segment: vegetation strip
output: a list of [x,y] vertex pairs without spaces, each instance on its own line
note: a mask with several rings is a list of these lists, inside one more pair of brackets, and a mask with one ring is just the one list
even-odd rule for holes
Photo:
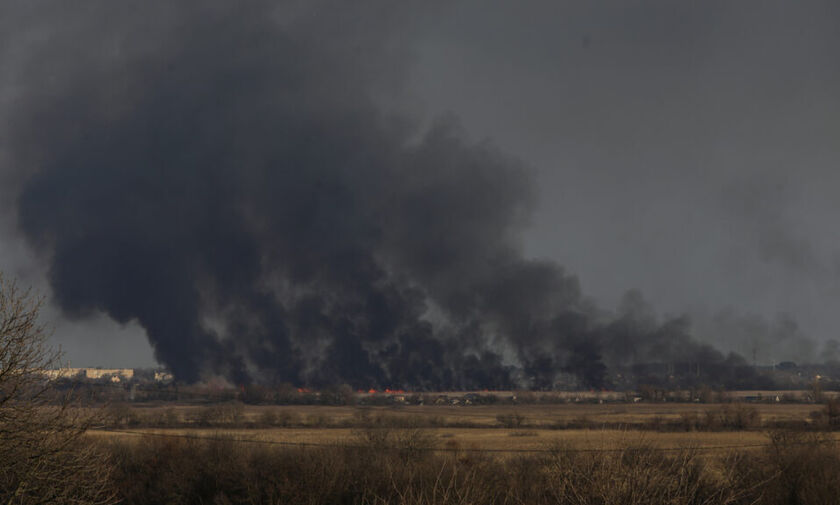
[[[295,442],[238,438],[212,437],[192,435],[108,429],[98,429],[97,431],[140,436],[149,436],[223,442],[234,442],[301,447],[342,448],[355,449],[363,449],[367,446],[348,444],[328,444],[313,442]],[[633,447],[627,448],[589,448],[532,449],[449,448],[421,447],[413,447],[412,451],[441,452],[448,452],[457,453],[461,452],[484,453],[548,453],[552,454],[557,452],[582,453],[617,453],[633,449]],[[766,448],[769,444],[763,443],[761,444],[747,444],[689,447],[646,447],[645,450],[664,452],[675,451],[705,451],[758,448]],[[397,447],[383,447],[383,449],[400,451],[404,449]],[[827,440],[822,443],[836,443],[836,440]]]

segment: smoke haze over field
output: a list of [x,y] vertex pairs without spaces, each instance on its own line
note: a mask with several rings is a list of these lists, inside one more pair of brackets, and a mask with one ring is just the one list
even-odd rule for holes
[[[827,4],[791,16],[777,7],[760,12],[754,33],[740,33],[747,12],[721,4],[617,3],[601,7],[535,3],[510,13],[512,3],[468,3],[411,8],[383,3],[303,2],[85,2],[72,6],[49,1],[0,6],[2,57],[0,163],[2,207],[0,266],[35,281],[44,274],[61,317],[81,328],[113,332],[109,319],[147,336],[157,360],[187,382],[218,374],[240,383],[252,380],[415,388],[549,387],[562,373],[576,376],[581,386],[603,387],[607,367],[650,361],[721,364],[730,349],[749,355],[761,346],[761,361],[819,359],[823,341],[833,337],[831,305],[838,303],[837,242],[827,231],[837,216],[835,162],[838,101],[823,82],[837,77],[836,10]],[[790,116],[810,126],[808,135],[781,120]],[[752,60],[772,42],[777,57]],[[792,73],[771,80],[767,73],[787,65]],[[783,19],[809,27],[808,33],[780,24]],[[774,45],[779,33],[793,46]],[[661,318],[652,306],[676,315]]]

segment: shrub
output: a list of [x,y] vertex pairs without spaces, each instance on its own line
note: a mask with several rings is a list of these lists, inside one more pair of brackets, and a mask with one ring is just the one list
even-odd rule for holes
[[646,505],[651,504],[732,505],[835,504],[840,488],[840,456],[824,434],[799,432],[772,432],[766,449],[721,453],[692,450],[665,451],[643,444],[601,452],[587,452],[559,445],[542,454],[498,457],[462,449],[455,439],[447,439],[442,452],[436,452],[436,439],[428,430],[381,427],[356,430],[352,445],[345,447],[294,448],[240,443],[233,439],[205,440],[148,437],[139,443],[120,441],[107,444],[114,464],[113,485],[126,505],[157,503],[204,503],[229,504],[278,503],[368,504],[503,504]]
[[501,426],[508,429],[514,429],[522,427],[525,423],[526,417],[517,412],[514,412],[509,414],[500,414],[496,416],[496,419]]

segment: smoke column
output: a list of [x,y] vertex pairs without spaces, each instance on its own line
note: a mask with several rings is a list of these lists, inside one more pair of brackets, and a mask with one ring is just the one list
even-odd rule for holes
[[550,387],[559,373],[575,374],[586,387],[602,387],[607,366],[641,360],[723,360],[719,353],[692,340],[685,321],[656,322],[638,293],[630,293],[616,316],[597,309],[582,294],[577,280],[555,263],[524,258],[517,241],[533,207],[533,182],[525,165],[486,142],[471,142],[450,117],[423,128],[377,104],[382,96],[397,95],[411,52],[396,41],[407,14],[389,6],[365,8],[323,3],[133,2],[90,2],[73,7],[47,2],[29,8],[42,23],[11,42],[26,46],[29,57],[16,63],[5,129],[14,177],[19,228],[32,246],[50,258],[49,283],[64,312],[79,318],[100,309],[121,323],[136,320],[145,328],[158,359],[186,382],[219,373],[240,384],[254,380],[318,385],[345,382],[357,387],[454,388]]

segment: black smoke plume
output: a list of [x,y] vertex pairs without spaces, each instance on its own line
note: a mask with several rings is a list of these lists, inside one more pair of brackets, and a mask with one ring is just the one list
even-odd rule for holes
[[28,30],[13,30],[4,62],[14,85],[6,116],[6,145],[20,184],[16,189],[19,228],[31,244],[48,255],[53,295],[66,313],[80,317],[100,309],[119,322],[138,321],[145,329],[158,357],[180,380],[193,381],[217,373],[241,384],[250,380],[421,389],[551,387],[562,374],[575,376],[584,387],[606,387],[608,366],[646,360],[724,359],[721,354],[692,340],[684,321],[659,322],[645,314],[640,296],[631,294],[619,315],[604,314],[582,296],[577,279],[552,262],[524,259],[517,240],[533,206],[533,187],[527,166],[486,142],[470,142],[454,120],[444,118],[422,129],[380,104],[397,95],[411,51],[399,42],[407,14],[387,3],[364,7],[333,3],[221,2],[145,2],[32,3]]

